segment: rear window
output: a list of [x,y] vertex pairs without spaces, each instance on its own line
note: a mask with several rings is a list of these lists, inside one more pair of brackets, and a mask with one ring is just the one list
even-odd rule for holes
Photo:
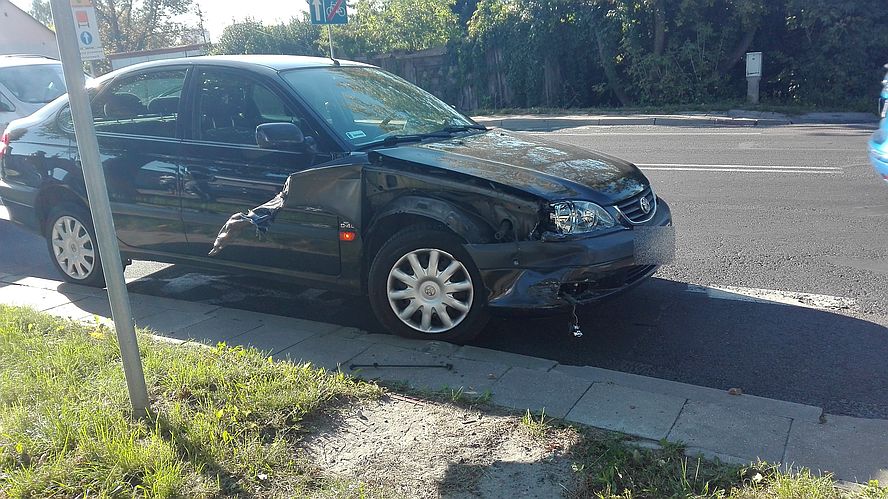
[[28,103],[48,103],[66,93],[62,67],[60,64],[48,64],[44,65],[31,65],[0,68],[0,81],[18,100]]

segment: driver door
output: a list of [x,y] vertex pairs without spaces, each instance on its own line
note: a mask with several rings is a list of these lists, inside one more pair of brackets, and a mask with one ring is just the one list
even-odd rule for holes
[[[191,130],[182,171],[182,213],[188,245],[188,255],[206,259],[220,230],[232,214],[247,211],[272,199],[278,194],[291,174],[330,160],[332,154],[312,151],[307,148],[284,150],[261,148],[256,143],[256,128],[259,124],[286,122],[298,125],[308,140],[318,140],[318,134],[288,100],[285,93],[273,83],[244,72],[218,68],[204,68],[197,71],[195,79]],[[237,235],[213,260],[226,265],[263,270],[338,275],[340,271],[339,238],[339,221],[337,216],[300,205],[297,199],[291,198],[284,209],[279,212],[269,231],[261,237],[253,227],[248,227]]]

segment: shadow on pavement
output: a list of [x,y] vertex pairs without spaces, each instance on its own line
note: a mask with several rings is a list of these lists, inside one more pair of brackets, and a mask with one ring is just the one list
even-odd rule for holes
[[564,320],[540,319],[502,321],[492,325],[477,345],[556,360],[563,364],[587,365],[722,389],[741,388],[745,393],[820,406],[830,413],[869,417],[888,418],[888,370],[884,369],[884,360],[888,354],[888,327],[835,313],[807,308],[762,302],[710,298],[706,293],[690,292],[686,284],[655,278],[635,290],[609,302],[585,308],[578,313],[585,335],[578,339],[569,334]]
[[[710,298],[706,293],[690,292],[687,284],[656,278],[629,293],[600,304],[583,307],[578,313],[584,336],[579,339],[568,333],[568,317],[564,314],[547,317],[495,317],[474,345],[493,349],[551,359],[567,365],[587,365],[721,389],[741,388],[745,393],[819,406],[829,413],[888,419],[888,370],[884,369],[884,360],[888,355],[888,327],[832,312],[768,302]],[[174,266],[131,283],[130,291],[353,327],[381,333],[366,298],[295,286],[287,283],[234,276],[195,274]]]

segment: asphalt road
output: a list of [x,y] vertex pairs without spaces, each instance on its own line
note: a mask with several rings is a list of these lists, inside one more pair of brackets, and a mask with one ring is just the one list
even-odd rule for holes
[[[566,316],[541,318],[509,317],[492,320],[477,346],[554,359],[564,364],[589,365],[722,389],[741,388],[745,393],[821,406],[829,413],[888,419],[888,185],[877,179],[867,162],[865,145],[870,126],[806,126],[765,128],[587,127],[544,133],[550,138],[603,151],[641,164],[658,194],[671,204],[677,229],[677,260],[644,285],[620,297],[578,311],[584,335],[578,339],[568,333]],[[214,274],[189,268],[137,261],[127,269],[131,291],[379,330],[365,299],[240,276]],[[0,272],[59,278],[50,267],[44,240],[0,221]],[[783,291],[829,296],[802,297],[819,309],[748,300],[745,293],[787,296]],[[734,292],[714,292],[706,286],[754,289]]]

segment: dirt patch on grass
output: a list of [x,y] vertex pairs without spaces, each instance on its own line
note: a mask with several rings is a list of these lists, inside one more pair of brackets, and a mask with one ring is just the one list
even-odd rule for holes
[[569,453],[579,438],[573,429],[550,428],[541,435],[528,430],[519,417],[487,408],[483,412],[450,404],[415,399],[391,394],[377,401],[368,402],[309,423],[309,435],[304,444],[311,459],[325,470],[407,497],[486,497],[559,497],[575,489],[576,479]]

